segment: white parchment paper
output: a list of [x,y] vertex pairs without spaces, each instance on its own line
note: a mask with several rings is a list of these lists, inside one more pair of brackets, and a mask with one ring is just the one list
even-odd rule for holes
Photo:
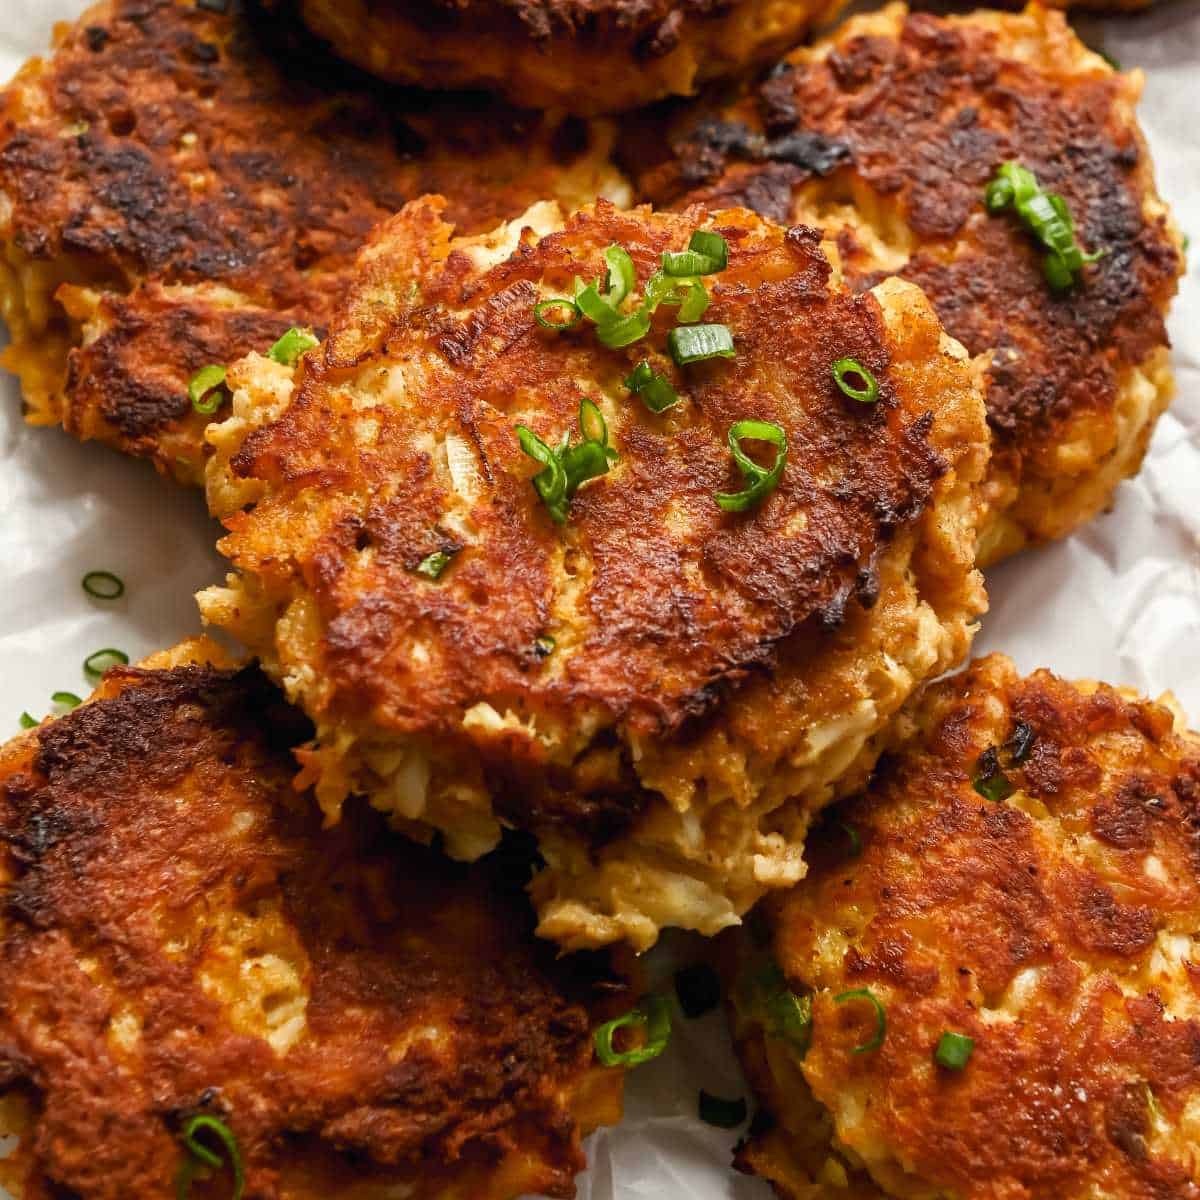
[[[22,709],[41,717],[54,690],[88,692],[81,661],[99,646],[118,646],[135,659],[199,631],[192,592],[221,576],[223,568],[213,546],[218,529],[204,514],[200,496],[165,484],[147,467],[94,446],[80,446],[59,432],[24,427],[15,382],[0,375],[0,738],[15,730]],[[1179,394],[1160,425],[1142,475],[1121,487],[1113,511],[1065,542],[1023,555],[988,576],[991,605],[976,651],[1005,650],[1026,670],[1046,665],[1065,674],[1133,685],[1154,694],[1170,687],[1200,722],[1200,286],[1190,270],[1170,319]],[[580,1200],[690,1197],[696,1200],[768,1200],[765,1185],[733,1174],[728,1165],[737,1134],[710,1129],[695,1118],[698,1090],[729,1097],[746,1093],[718,1013],[694,1022],[678,1022],[669,1053],[631,1075],[625,1122],[590,1139],[591,1169],[580,1179]],[[1131,18],[1079,20],[1084,38],[1148,77],[1140,114],[1153,152],[1160,188],[1193,238],[1193,257],[1200,260],[1200,5],[1194,0],[1161,0],[1152,11]],[[54,21],[78,16],[82,0],[0,0],[0,78],[7,79],[25,58],[46,48]],[[651,980],[666,985],[673,965],[696,954],[695,940],[674,935],[649,957]],[[90,569],[113,570],[127,582],[126,597],[114,603],[89,600],[78,583]]]

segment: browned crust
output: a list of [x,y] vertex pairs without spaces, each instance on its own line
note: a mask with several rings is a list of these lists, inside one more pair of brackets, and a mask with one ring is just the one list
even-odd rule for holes
[[[380,729],[451,745],[464,737],[463,712],[484,697],[496,709],[570,725],[591,711],[635,736],[682,737],[749,676],[775,667],[778,650],[807,626],[836,628],[849,605],[869,607],[876,597],[875,561],[895,533],[918,519],[946,465],[930,443],[929,397],[896,393],[878,301],[830,287],[830,268],[811,229],[773,230],[747,213],[732,211],[712,218],[730,244],[730,267],[713,281],[708,321],[728,324],[739,348],[736,362],[683,370],[658,362],[689,398],[677,429],[630,398],[621,403],[618,473],[577,495],[565,535],[570,553],[589,564],[586,637],[560,671],[541,661],[536,640],[551,629],[552,568],[565,534],[551,522],[528,481],[537,468],[520,452],[507,409],[520,396],[537,398],[533,426],[548,438],[575,424],[579,379],[621,378],[666,335],[667,309],[648,340],[621,352],[605,351],[589,328],[568,336],[546,335],[532,320],[539,286],[558,293],[603,271],[602,250],[613,242],[626,246],[644,281],[665,249],[683,246],[704,214],[656,217],[600,205],[480,275],[460,251],[419,277],[420,297],[399,304],[365,350],[353,315],[345,324],[355,352],[350,366],[337,328],[322,361],[309,362],[284,417],[249,436],[231,464],[236,475],[270,484],[252,511],[228,517],[224,550],[239,568],[279,586],[290,579],[313,597],[323,630],[317,673],[329,685],[322,717],[370,718]],[[412,569],[436,547],[447,498],[411,428],[411,411],[373,410],[381,425],[372,445],[364,449],[338,393],[377,364],[399,360],[423,362],[430,374],[408,403],[479,448],[490,483],[488,502],[472,513],[482,533],[435,588]],[[750,516],[721,514],[712,493],[741,486],[731,473],[726,431],[745,416],[774,421],[786,428],[792,452],[782,484]],[[565,797],[541,799],[525,769],[543,769],[536,743],[494,742],[487,766],[515,792],[506,818],[589,823],[588,813],[561,811]],[[859,358],[881,381],[880,403],[862,406],[837,392],[828,365],[845,354]],[[428,236],[426,209],[414,204],[376,236],[405,262]],[[320,496],[320,536],[283,533]],[[603,798],[605,833],[615,812],[637,812],[638,791]],[[409,654],[416,636],[434,649],[417,672]],[[360,292],[374,298],[382,289],[368,272]],[[273,552],[281,536],[293,550],[286,559]]]
[[[0,836],[4,847],[3,932],[0,944],[0,1077],[32,1088],[36,1101],[27,1196],[75,1194],[99,1200],[174,1196],[180,1122],[197,1111],[218,1114],[234,1129],[247,1166],[247,1197],[326,1197],[352,1185],[414,1183],[419,1197],[435,1196],[455,1182],[473,1196],[509,1196],[528,1189],[573,1196],[573,1176],[584,1164],[571,1106],[592,1062],[589,1012],[613,979],[601,958],[560,962],[532,937],[532,913],[495,864],[466,870],[384,831],[381,820],[359,805],[336,830],[322,831],[311,797],[293,792],[290,748],[308,731],[258,671],[188,666],[166,671],[124,669],[108,675],[97,700],[11,744],[0,759]],[[306,956],[307,1032],[281,1057],[261,1038],[239,1032],[201,982],[210,925],[216,937],[222,912],[252,916],[277,903]],[[111,1040],[117,1015],[131,1008],[140,1023],[139,1049],[122,1054]],[[442,1029],[437,1049],[419,1039],[427,1024]],[[418,1041],[407,1053],[391,1053],[408,1036]]]
[[[1065,60],[1081,52],[1059,16],[1031,8],[1026,15],[949,21],[926,14],[905,15],[895,34],[840,32],[811,52],[798,50],[729,107],[701,106],[675,120],[664,161],[661,133],[652,129],[634,136],[626,157],[642,195],[656,203],[744,204],[774,220],[800,220],[821,190],[849,197],[867,195],[897,211],[911,241],[909,254],[881,271],[876,256],[847,229],[838,245],[849,282],[864,289],[893,271],[923,287],[946,327],[972,354],[993,351],[987,409],[995,440],[992,476],[1049,488],[1060,473],[1055,452],[1091,420],[1111,421],[1122,376],[1168,342],[1163,318],[1184,263],[1165,211],[1146,207],[1155,190],[1146,145],[1131,115],[1141,84],[1094,61],[1087,70]],[[1016,157],[1067,200],[1084,246],[1106,250],[1082,285],[1058,297],[1045,285],[1037,246],[1011,217],[988,218],[982,202],[985,186],[1001,162]],[[1045,52],[1035,64],[1020,59],[1030,13]]]
[[[1072,685],[1043,670],[1022,679],[1009,659],[994,655],[932,691],[911,715],[913,738],[882,762],[867,794],[843,807],[812,838],[810,876],[770,910],[777,956],[794,988],[816,988],[813,1044],[801,1067],[808,1087],[832,1111],[847,1092],[869,1098],[869,1140],[905,1164],[913,1195],[923,1186],[972,1200],[1034,1195],[1152,1197],[1200,1196],[1186,1106],[1200,1097],[1200,979],[1191,961],[1156,966],[1160,934],[1192,935],[1200,915],[1200,738],[1175,732],[1171,710],[1103,685]],[[1028,761],[1003,768],[1019,792],[1004,803],[986,801],[971,786],[979,755],[1009,737],[1019,721],[1036,735]],[[887,999],[887,1038],[878,1053],[850,1053],[869,1031],[862,1006],[836,1006],[833,994],[866,986]],[[934,1068],[931,1051],[946,1028],[975,1038],[975,1053],[961,1074]],[[765,1127],[743,1162],[783,1179],[787,1157]],[[763,1068],[760,1036],[749,1052],[769,1110],[780,1117],[792,1100]],[[846,823],[862,838],[862,856],[849,858]],[[986,1010],[1013,1006],[1015,1020],[990,1020]],[[1033,970],[1038,982],[1024,994],[1020,979]],[[911,1194],[879,1177],[887,1194]]]
[[[191,0],[107,0],[61,33],[52,58],[28,64],[0,99],[0,193],[13,208],[0,233],[14,262],[57,264],[68,281],[97,284],[111,293],[104,317],[115,324],[84,352],[74,351],[50,413],[78,435],[99,438],[183,478],[198,478],[205,423],[189,414],[184,388],[203,349],[225,363],[263,345],[262,338],[279,325],[325,326],[369,230],[417,194],[446,192],[449,219],[468,232],[486,229],[558,189],[562,175],[595,154],[592,131],[579,122],[558,123],[477,98],[450,97],[437,102],[375,84],[339,64],[300,32],[294,14],[264,15],[239,3],[197,5]],[[164,297],[162,285],[200,288],[200,294]],[[55,318],[78,343],[80,318],[59,317]],[[18,315],[13,332],[19,342],[43,331],[23,329]],[[212,299],[214,287],[236,293]]]

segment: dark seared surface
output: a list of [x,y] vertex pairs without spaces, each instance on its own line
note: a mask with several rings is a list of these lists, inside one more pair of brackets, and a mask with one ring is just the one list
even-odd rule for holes
[[[220,1115],[235,1132],[247,1165],[247,1197],[330,1195],[353,1182],[418,1180],[426,1197],[460,1171],[483,1171],[517,1146],[537,1164],[521,1182],[567,1196],[583,1161],[568,1099],[591,1062],[588,1003],[604,971],[599,958],[559,962],[534,938],[528,905],[498,864],[466,870],[385,831],[382,819],[355,805],[335,830],[323,831],[311,797],[293,791],[291,748],[308,730],[257,671],[183,667],[168,671],[122,670],[107,676],[100,699],[13,744],[0,761],[0,838],[4,844],[3,939],[0,943],[0,1077],[29,1084],[36,1097],[33,1194],[111,1198],[172,1196],[180,1154],[175,1133],[197,1111]],[[223,920],[256,917],[277,906],[306,958],[307,1032],[280,1058],[261,1037],[236,1031],[227,1009],[201,985],[201,972],[219,972]],[[121,1054],[110,1037],[114,1016],[132,1009],[142,1030],[137,1052]],[[420,1040],[426,1024],[442,1030],[437,1048]],[[286,953],[267,935],[253,953]],[[481,1173],[471,1194],[490,1195]],[[246,812],[255,818],[248,830],[233,818]]]
[[[1112,73],[1071,67],[1065,27],[1052,17],[1043,60],[1032,66],[1018,61],[1013,45],[1018,17],[988,16],[977,25],[916,13],[905,18],[894,35],[836,36],[834,51],[818,62],[797,51],[730,107],[703,106],[674,118],[666,160],[655,161],[656,136],[635,135],[627,160],[645,197],[657,202],[744,204],[775,220],[794,219],[813,180],[835,176],[834,195],[846,192],[851,177],[895,209],[914,237],[913,254],[900,273],[926,290],[948,330],[972,352],[995,351],[987,406],[1001,455],[1034,457],[1073,416],[1111,410],[1117,373],[1167,341],[1162,314],[1182,264],[1163,219],[1145,219],[1141,205],[1153,186],[1142,136],[1118,103],[1137,94],[1128,80]],[[1065,196],[1085,248],[1106,250],[1081,287],[1056,297],[1044,283],[1037,246],[1011,216],[988,218],[981,199],[998,164],[1014,157],[1033,169],[1042,185]],[[867,288],[884,275],[849,231],[840,244],[849,280]]]
[[[141,282],[224,286],[237,291],[248,316],[230,315],[210,347],[228,362],[261,345],[262,309],[277,310],[294,322],[322,327],[344,289],[358,249],[371,228],[417,194],[442,191],[450,197],[449,218],[468,232],[488,228],[555,191],[562,171],[590,153],[588,127],[572,121],[553,129],[539,117],[478,96],[429,97],[382,87],[342,65],[305,34],[291,10],[268,14],[238,2],[199,5],[189,0],[111,0],[90,10],[67,35],[43,70],[27,68],[0,101],[0,188],[15,204],[8,239],[23,253],[37,260],[72,260],[71,274],[125,291]],[[193,298],[183,297],[135,342],[127,331],[72,359],[67,423],[85,430],[100,402],[109,440],[136,453],[152,453],[156,436],[177,432],[186,411],[183,393],[195,356],[185,339],[173,352],[166,328],[192,319]],[[191,420],[186,426],[198,456],[203,422]],[[105,375],[102,402],[90,390],[92,376]]]
[[[224,551],[273,595],[311,595],[322,628],[316,674],[331,687],[321,717],[369,718],[391,734],[429,736],[445,746],[462,737],[463,712],[478,702],[573,729],[586,710],[643,736],[675,736],[753,673],[774,668],[779,649],[807,628],[837,627],[848,605],[869,607],[876,597],[876,559],[923,511],[946,464],[934,445],[930,412],[967,382],[938,359],[938,328],[923,308],[913,313],[898,351],[874,297],[829,289],[829,266],[811,229],[776,230],[745,213],[717,214],[713,221],[730,243],[730,267],[709,282],[713,302],[704,320],[728,324],[737,342],[736,360],[679,369],[661,351],[672,318],[664,307],[649,338],[623,351],[604,350],[589,327],[561,337],[536,328],[531,311],[540,287],[552,295],[602,271],[602,249],[615,241],[627,247],[644,282],[664,250],[683,246],[703,215],[624,214],[603,203],[483,273],[460,252],[419,274],[419,297],[397,303],[365,342],[358,309],[377,319],[389,261],[377,257],[320,367],[310,361],[285,415],[247,438],[231,462],[235,477],[264,480],[269,490],[251,511],[228,517]],[[612,474],[578,492],[565,530],[553,524],[529,482],[537,467],[519,450],[513,426],[525,420],[553,445],[574,423],[580,396],[599,391],[611,392],[610,434],[621,457]],[[470,511],[478,533],[435,586],[412,570],[438,544],[440,524],[453,496],[424,447],[426,432],[453,433],[476,451],[483,492]],[[786,429],[791,453],[780,487],[755,512],[723,515],[712,493],[740,488],[724,437],[732,422],[746,416],[774,421]],[[654,417],[618,383],[648,353],[687,399],[666,417]],[[395,264],[415,262],[414,244],[429,244],[430,209],[414,204],[376,236]],[[872,407],[846,399],[835,387],[829,365],[844,354],[858,357],[880,379],[880,401]],[[402,361],[426,373],[407,392],[351,409],[353,388],[371,385],[380,366]],[[502,776],[540,748],[513,741],[485,748]],[[584,580],[583,594],[565,618],[554,611],[570,570]],[[562,647],[547,659],[537,653],[537,639],[549,632]],[[369,445],[359,441],[358,418],[379,422]],[[409,656],[415,638],[431,651],[418,667]]]
[[[1053,1196],[1192,1197],[1200,1195],[1185,1108],[1200,1096],[1200,977],[1188,950],[1156,967],[1158,935],[1179,935],[1188,947],[1200,916],[1200,740],[1174,734],[1169,710],[1102,685],[1090,695],[1043,670],[1022,679],[1009,660],[995,655],[933,690],[917,710],[915,739],[881,763],[867,795],[840,808],[813,838],[810,877],[771,911],[777,955],[794,987],[817,987],[813,1045],[802,1068],[818,1099],[831,1108],[846,1089],[871,1098],[866,1125],[920,1180],[969,1200]],[[834,993],[869,987],[887,1004],[887,1036],[879,1052],[854,1056],[849,1050],[866,1036],[865,1006],[835,1006]],[[994,746],[1016,793],[1002,803],[985,800],[971,785],[979,756]],[[932,1067],[932,1050],[946,1028],[975,1038],[974,1055],[961,1074]],[[1012,762],[1010,738],[1023,726],[1032,732],[1032,749],[1024,763]],[[850,856],[846,823],[860,834],[862,855]],[[984,1020],[988,1008],[1006,1009],[1016,1019]],[[768,1106],[778,1114],[788,1097],[775,1095]]]

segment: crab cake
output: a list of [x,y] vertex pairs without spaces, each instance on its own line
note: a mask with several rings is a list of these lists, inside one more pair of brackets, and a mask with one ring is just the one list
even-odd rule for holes
[[608,159],[609,129],[507,109],[487,98],[422,96],[390,90],[348,70],[290,22],[230,0],[108,0],[58,32],[52,57],[28,62],[0,98],[0,307],[13,340],[3,362],[21,377],[29,418],[152,460],[159,469],[187,482],[202,482],[205,416],[192,411],[186,385],[197,369],[270,346],[290,326],[326,326],[366,233],[416,195],[442,191],[449,199],[448,218],[469,233],[491,228],[549,195],[576,206],[603,194],[622,203],[628,189]]
[[298,0],[305,22],[348,60],[388,80],[430,88],[483,87],[499,92],[518,104],[591,115],[629,110],[666,96],[691,94],[700,82],[733,74],[769,59],[797,41],[809,29],[833,19],[846,0],[554,0],[316,0]]
[[2,1125],[23,1140],[2,1178],[21,1198],[68,1195],[97,1200],[174,1198],[188,1134],[226,1159],[214,1119],[235,1138],[248,1197],[510,1197],[533,1191],[568,1197],[583,1163],[580,1132],[619,1118],[623,1072],[594,1063],[591,1026],[630,1005],[624,984],[605,955],[559,960],[532,935],[532,915],[516,881],[496,861],[464,868],[385,830],[379,816],[357,803],[334,831],[322,832],[316,806],[294,790],[291,748],[307,725],[257,669],[209,666],[216,648],[192,642],[162,656],[157,667],[110,670],[92,702],[11,742],[0,754],[0,1075],[7,1093]]
[[[1133,111],[1142,87],[1141,73],[1118,74],[1074,37],[1061,15],[1032,6],[1019,15],[990,12],[940,19],[895,5],[846,22],[831,39],[789,55],[757,87],[729,107],[701,106],[680,117],[667,137],[658,125],[634,138],[626,156],[641,172],[637,190],[656,203],[744,204],[772,220],[817,223],[837,239],[847,280],[861,290],[896,272],[924,289],[949,332],[973,354],[991,353],[987,407],[994,441],[989,488],[989,517],[980,533],[980,566],[1034,543],[1062,536],[1109,504],[1117,484],[1136,471],[1172,389],[1164,316],[1183,267],[1179,234],[1155,190],[1150,159]],[[1082,249],[1102,255],[1071,286],[1056,292],[1044,275],[1044,250],[1011,211],[989,215],[984,192],[1003,164],[1016,160],[1031,171],[1042,188],[1063,197]]]
[[1008,658],[993,655],[929,691],[898,724],[897,748],[884,759],[866,792],[836,812],[813,834],[811,874],[796,890],[766,905],[774,957],[751,950],[733,997],[737,1039],[764,1108],[738,1163],[772,1180],[780,1197],[921,1200],[1083,1200],[1200,1197],[1200,995],[1195,938],[1200,925],[1200,737],[1188,731],[1169,696],[1155,703],[1100,683],[1068,683],[1044,670],[1022,678]]
[[[247,642],[318,726],[302,760],[330,819],[348,792],[362,792],[418,837],[440,829],[453,856],[471,859],[491,848],[505,824],[534,833],[547,866],[532,884],[544,934],[574,948],[625,938],[644,949],[667,924],[714,932],[733,923],[768,888],[786,886],[802,874],[801,845],[810,814],[872,759],[871,739],[918,683],[961,659],[985,602],[971,556],[987,438],[976,365],[942,331],[919,289],[896,281],[855,297],[840,285],[813,229],[774,227],[744,210],[660,215],[599,205],[566,218],[546,203],[492,236],[453,240],[436,200],[414,202],[372,238],[354,292],[325,345],[292,370],[253,355],[231,372],[234,416],[211,431],[209,504],[229,530],[220,547],[236,568],[227,586],[200,595],[204,616]],[[683,308],[658,307],[641,340],[610,350],[663,279],[655,265],[697,239],[729,264],[694,281],[710,302],[701,326],[674,325]],[[540,326],[541,304],[615,265],[629,296],[608,314],[625,326],[583,321],[562,332]],[[677,366],[661,347],[724,337],[729,355]],[[874,403],[841,394],[830,367],[845,358],[874,382]],[[750,498],[728,445],[744,435],[742,473],[760,489]],[[657,379],[643,403],[628,385],[639,373]],[[549,307],[551,324],[570,323],[568,306]],[[610,303],[589,284],[580,306]]]

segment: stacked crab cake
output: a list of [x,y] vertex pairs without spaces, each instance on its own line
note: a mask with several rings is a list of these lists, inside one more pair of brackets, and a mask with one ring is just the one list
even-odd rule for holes
[[809,29],[833,18],[844,0],[549,0],[299,0],[301,14],[312,30],[329,41],[343,57],[389,80],[431,88],[484,87],[497,91],[517,103],[587,114],[619,112],[668,96],[692,93],[700,82],[737,73],[765,61],[797,41]]
[[374,235],[330,339],[292,368],[252,355],[229,372],[234,416],[211,430],[210,505],[229,530],[220,547],[235,567],[227,586],[200,594],[205,618],[243,639],[317,725],[303,770],[332,820],[349,792],[360,792],[418,838],[440,829],[450,854],[469,860],[489,850],[506,824],[534,833],[546,865],[533,884],[543,934],[573,948],[625,939],[645,949],[668,924],[714,933],[733,923],[763,892],[801,877],[803,838],[812,813],[871,765],[874,737],[916,686],[962,658],[984,600],[972,556],[987,442],[977,365],[944,333],[919,289],[895,280],[856,296],[843,288],[813,229],[776,227],[743,210],[665,215],[596,205],[567,218],[550,203],[488,236],[454,239],[437,200],[414,202]]
[[[991,353],[987,398],[994,445],[988,488],[989,517],[980,534],[981,566],[1031,543],[1059,537],[1106,506],[1118,482],[1135,472],[1172,390],[1164,316],[1183,266],[1179,235],[1155,189],[1149,155],[1133,112],[1143,83],[1139,72],[1119,75],[1075,38],[1060,15],[1032,6],[1019,15],[988,12],[942,19],[893,6],[848,21],[829,39],[791,54],[754,89],[729,106],[703,104],[680,116],[666,140],[657,122],[632,140],[628,157],[643,197],[658,203],[745,204],[772,220],[817,223],[836,238],[846,278],[859,289],[895,273],[923,287],[949,332],[973,354]],[[1015,200],[1003,204],[996,181],[1019,167],[1025,185]]]
[[813,835],[811,874],[794,892],[765,906],[769,940],[757,947],[744,940],[742,972],[731,994],[738,1045],[763,1106],[739,1164],[773,1181],[780,1196],[970,1200],[1052,1195],[1063,1200],[1200,1195],[1200,1010],[1193,962],[1200,909],[1196,837],[1200,808],[1200,741],[1167,700],[1153,703],[1099,683],[1068,683],[1043,670],[1022,678],[1008,659],[995,655],[928,691],[897,726],[893,746],[864,795],[839,809]]
[[602,194],[621,202],[627,187],[607,159],[610,131],[581,122],[511,110],[489,99],[400,93],[356,75],[297,31],[297,24],[246,5],[175,0],[107,0],[60,33],[52,56],[27,63],[0,98],[0,303],[13,342],[3,361],[22,381],[29,418],[152,460],[160,470],[193,484],[202,480],[205,414],[193,412],[186,385],[196,369],[271,345],[289,326],[325,326],[367,232],[417,194],[443,191],[449,199],[448,218],[468,232],[488,229],[548,195],[575,206]]
[[592,1027],[630,1005],[625,983],[605,957],[561,960],[532,936],[532,915],[516,881],[496,862],[465,869],[382,829],[382,818],[357,804],[334,831],[322,830],[317,806],[294,790],[290,748],[305,736],[305,723],[256,669],[212,666],[217,648],[190,642],[141,669],[111,670],[91,702],[18,738],[0,752],[0,1072],[5,1088],[0,1127],[21,1139],[0,1178],[18,1199],[69,1194],[104,1200],[235,1194],[300,1200],[324,1196],[509,1198],[533,1190],[567,1198],[583,1162],[580,1133],[619,1118],[623,1073],[593,1060]]

